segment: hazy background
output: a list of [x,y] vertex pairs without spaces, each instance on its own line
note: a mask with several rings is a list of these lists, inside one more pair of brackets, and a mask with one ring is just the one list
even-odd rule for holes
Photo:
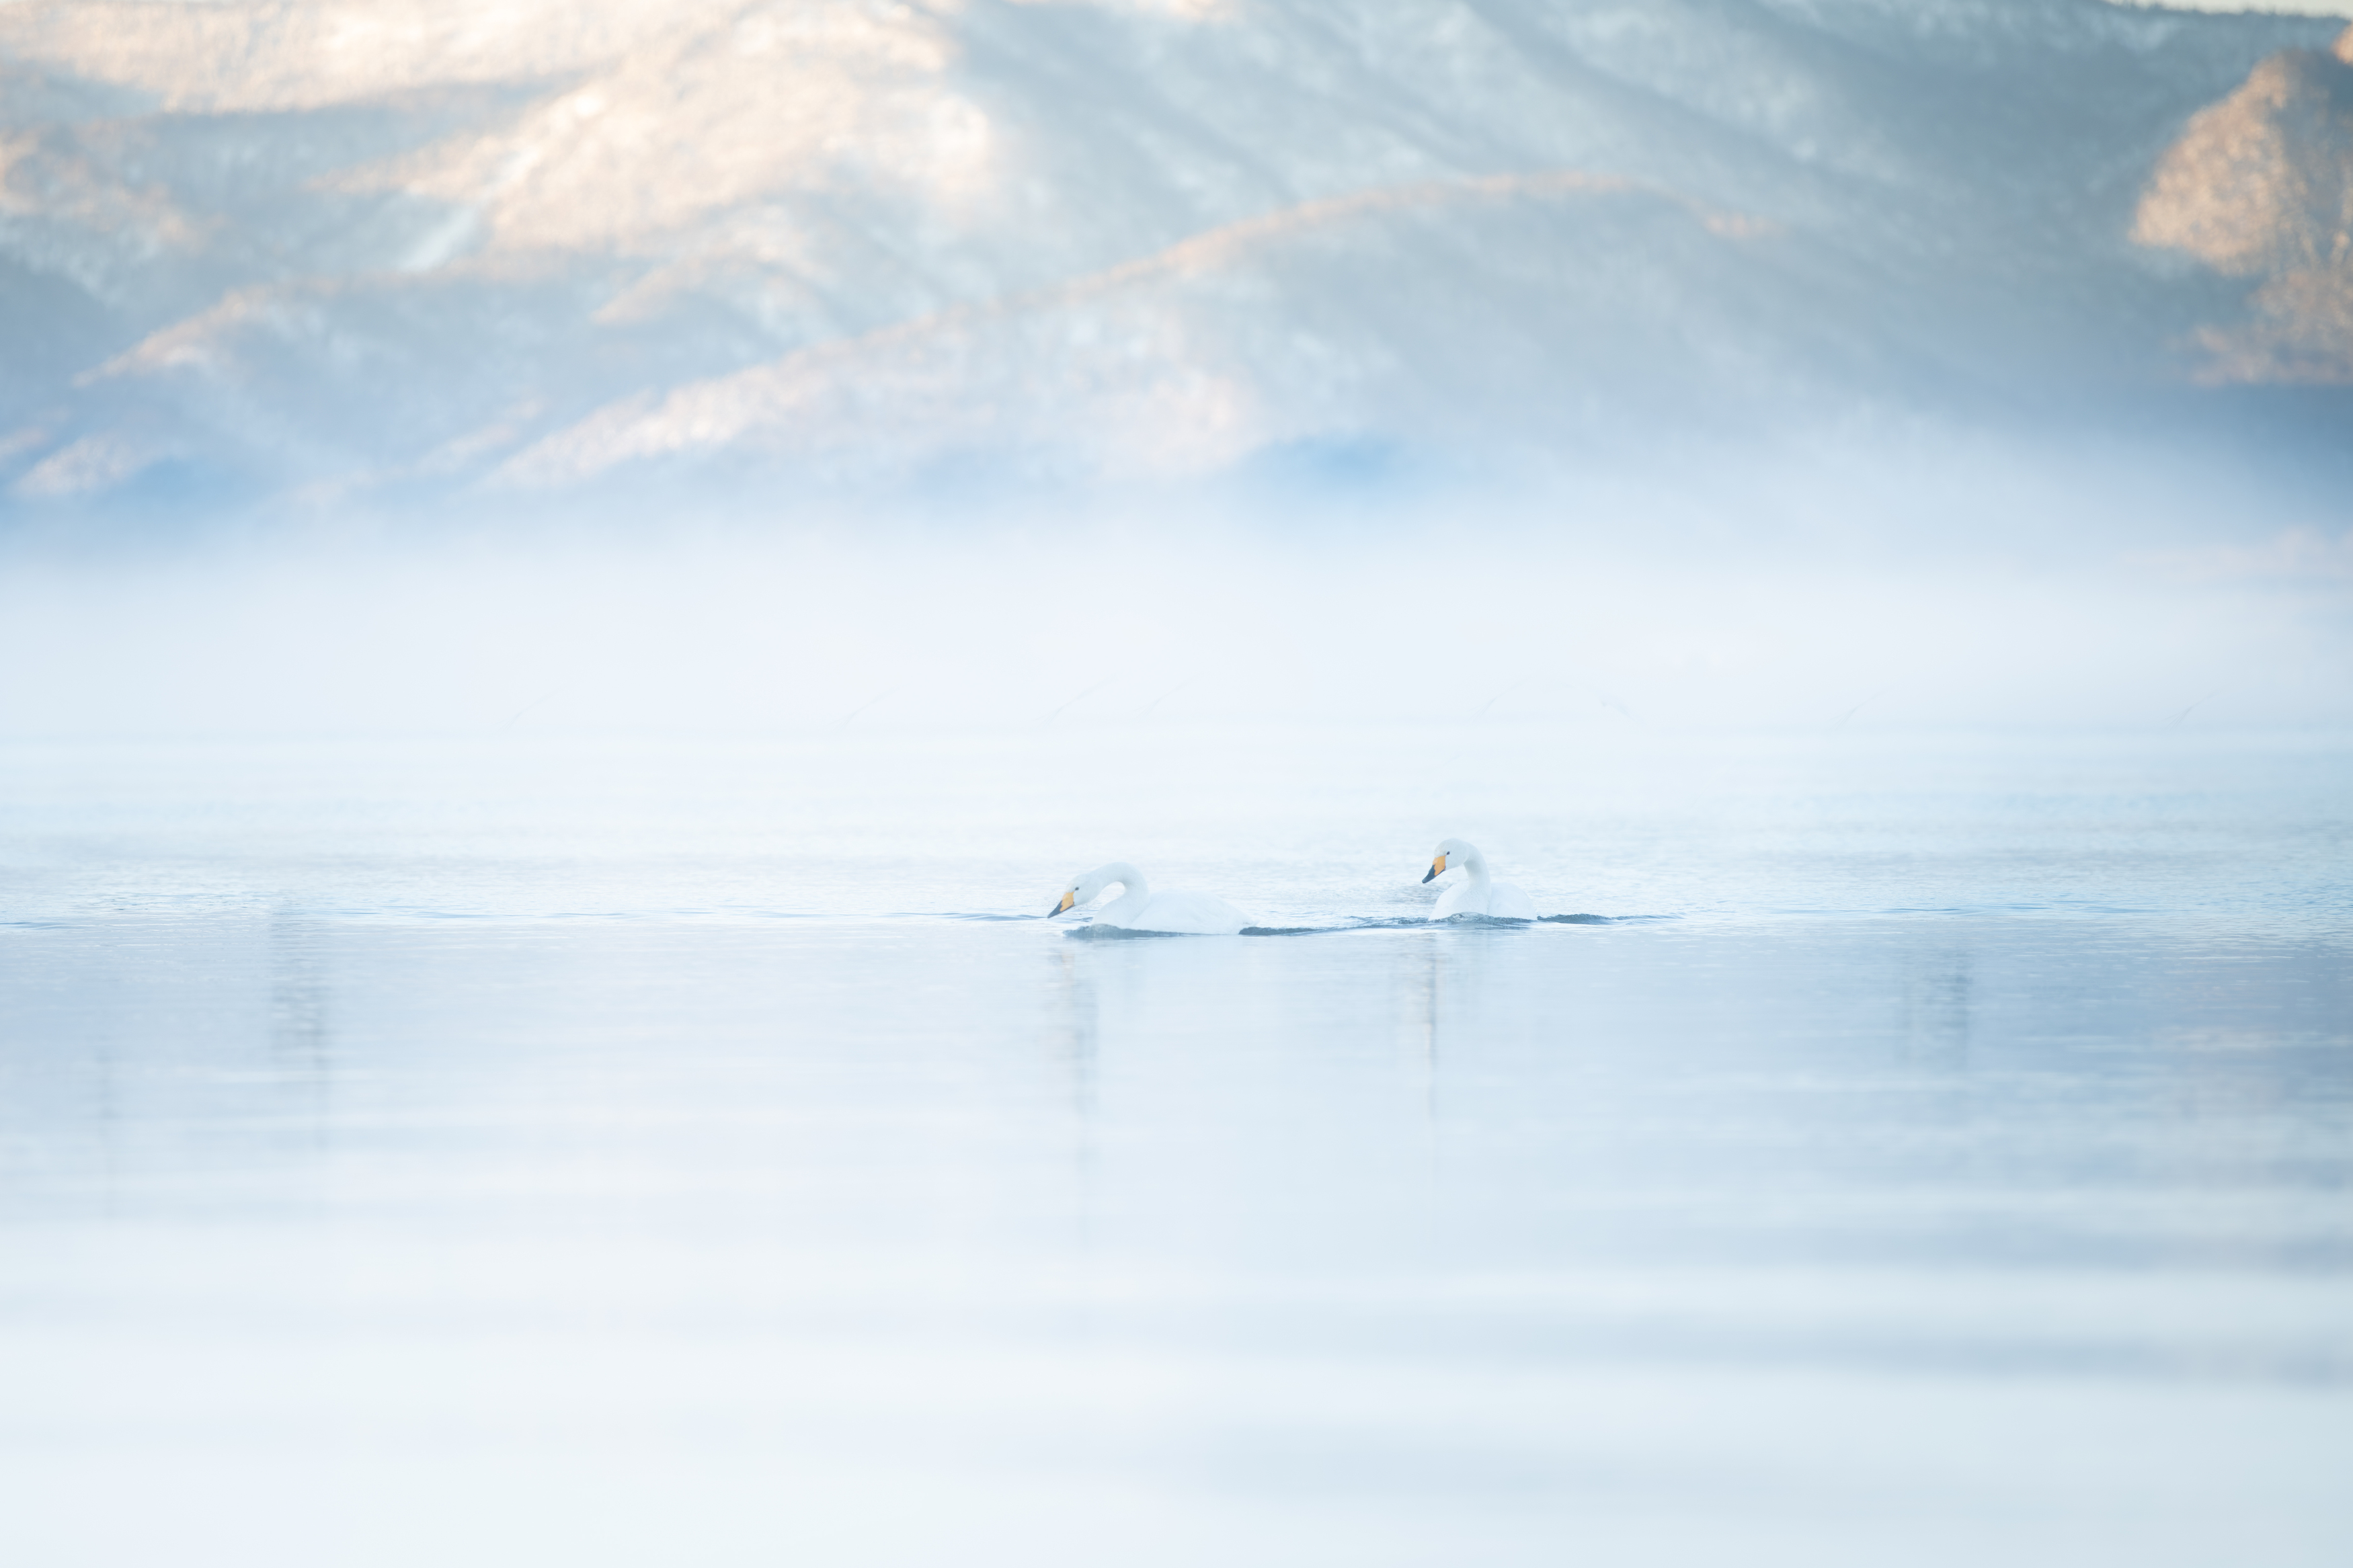
[[2353,78],[2340,17],[2185,14],[2072,0],[1002,4],[15,4],[0,6],[0,724],[17,735],[887,724],[1265,714],[1614,715],[1648,724],[2311,724],[2352,719],[2353,481]]

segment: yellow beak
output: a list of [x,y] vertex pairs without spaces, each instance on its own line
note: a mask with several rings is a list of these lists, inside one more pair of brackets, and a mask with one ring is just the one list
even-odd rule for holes
[[1425,883],[1444,873],[1447,868],[1447,854],[1441,853],[1435,857],[1430,868],[1422,879]]
[[1075,902],[1075,891],[1065,891],[1052,914],[1058,915],[1071,910]]

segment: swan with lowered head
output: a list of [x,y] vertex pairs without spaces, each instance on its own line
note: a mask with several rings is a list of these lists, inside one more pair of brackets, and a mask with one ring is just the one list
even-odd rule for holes
[[1152,892],[1141,872],[1127,863],[1109,863],[1074,879],[1065,888],[1049,919],[1091,902],[1114,884],[1123,887],[1121,895],[1095,913],[1093,924],[1137,931],[1181,934],[1235,934],[1252,922],[1224,900],[1208,894],[1181,890]]
[[1426,883],[1458,867],[1467,873],[1467,879],[1445,889],[1429,919],[1437,921],[1460,914],[1475,914],[1491,918],[1531,921],[1539,918],[1532,900],[1515,886],[1491,881],[1486,861],[1477,847],[1461,839],[1450,838],[1438,845],[1431,865],[1421,880]]

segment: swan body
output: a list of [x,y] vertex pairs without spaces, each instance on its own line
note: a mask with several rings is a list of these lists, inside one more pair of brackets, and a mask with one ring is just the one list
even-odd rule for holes
[[1539,917],[1533,902],[1517,886],[1492,881],[1482,853],[1466,841],[1450,838],[1438,845],[1430,868],[1422,879],[1425,883],[1458,867],[1468,873],[1464,880],[1444,889],[1429,920],[1442,921],[1459,914],[1474,914],[1490,918],[1533,921]]
[[1093,924],[1137,931],[1179,934],[1237,934],[1251,921],[1222,900],[1208,894],[1184,890],[1152,892],[1141,872],[1127,863],[1109,863],[1072,880],[1065,889],[1049,919],[1090,902],[1115,884],[1124,889],[1120,895],[1095,913]]

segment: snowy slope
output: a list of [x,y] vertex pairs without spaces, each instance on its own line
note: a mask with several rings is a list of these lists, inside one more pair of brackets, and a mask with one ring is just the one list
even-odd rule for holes
[[2201,331],[2199,340],[2212,354],[2204,373],[2212,381],[2353,384],[2353,28],[2329,51],[2287,50],[2263,62],[2231,97],[2197,116],[2160,163],[2137,215],[2134,237],[2142,243],[2187,252],[2224,275],[2261,279],[2247,320]]
[[[2209,373],[2246,320],[2297,343],[2335,319],[2243,302],[2278,271],[2240,276],[2150,216],[2153,171],[2193,186],[2216,165],[2168,149],[2283,48],[2326,49],[2334,23],[2126,11],[2087,0],[1398,0],[1378,6],[1298,0],[1141,4],[452,4],[448,0],[100,4],[22,0],[0,10],[0,302],[12,351],[0,375],[0,482],[19,510],[111,495],[358,496],[557,490],[628,472],[871,480],[978,457],[1027,473],[1147,477],[1214,473],[1300,444],[1374,442],[1441,453],[1592,451],[1663,426],[1744,432],[1835,420],[1859,406],[1957,413],[2113,401]],[[2241,379],[2329,379],[2273,355],[2232,359]]]

